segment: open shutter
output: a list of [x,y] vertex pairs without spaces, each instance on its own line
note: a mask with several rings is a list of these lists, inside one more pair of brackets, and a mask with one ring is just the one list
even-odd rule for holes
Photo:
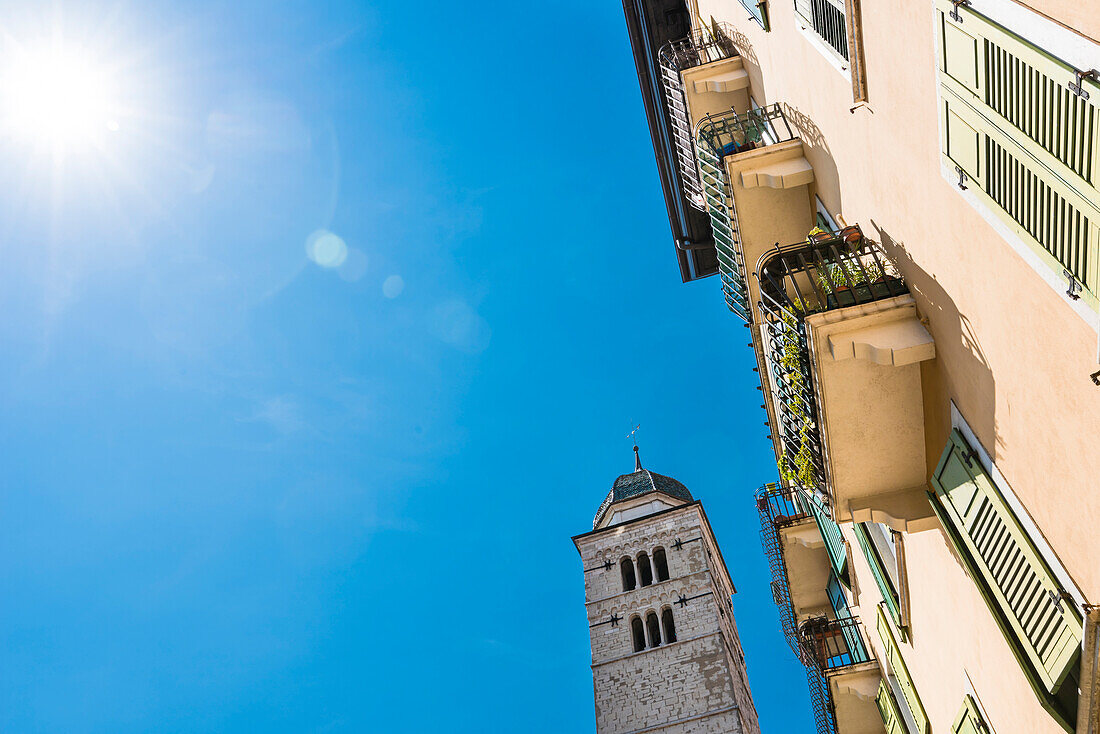
[[932,479],[946,519],[953,525],[977,574],[988,590],[987,599],[1007,625],[1015,644],[1030,662],[1049,692],[1056,692],[1078,659],[1083,630],[1082,620],[1073,603],[1064,599],[1063,589],[1039,555],[1034,545],[960,433],[954,430]]
[[917,734],[925,734],[928,730],[928,724],[926,715],[908,670],[902,658],[889,623],[880,605],[877,612],[877,625],[878,633],[884,645],[887,661],[892,672],[897,680],[899,687],[916,724],[918,730]]
[[953,734],[988,734],[988,729],[971,696],[968,694],[951,730]]
[[937,0],[942,132],[942,152],[950,169],[957,166],[970,180],[965,187],[993,211],[1020,238],[1034,248],[1060,278],[1065,269],[1095,297],[1100,294],[1100,99],[1100,86],[1091,80],[1082,81],[1090,99],[1075,94],[1068,86],[1075,82],[1074,69],[964,5],[955,6],[950,0]]
[[900,711],[887,683],[884,678],[880,683],[879,689],[875,700],[881,716],[886,734],[907,734]]

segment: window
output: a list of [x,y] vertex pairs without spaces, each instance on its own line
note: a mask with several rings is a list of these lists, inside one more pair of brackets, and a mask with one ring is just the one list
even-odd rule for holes
[[973,698],[968,694],[964,700],[963,706],[958,715],[951,730],[952,734],[987,734],[989,730]]
[[646,638],[643,623],[640,617],[636,616],[631,619],[631,626],[634,652],[642,652],[646,647]]
[[875,700],[882,719],[886,734],[908,734],[904,719],[890,686],[885,678],[880,683],[877,695]]
[[673,643],[677,641],[672,609],[670,608],[665,608],[661,616],[664,633],[664,638],[667,643]]
[[1089,100],[1068,88],[1076,80],[1074,68],[964,5],[955,8],[949,0],[937,0],[937,15],[943,163],[958,176],[955,182],[1043,261],[1063,283],[1071,278],[1090,292],[1093,302],[1100,291],[1100,202],[1097,189],[1100,171],[1100,85],[1086,79],[1075,82],[1092,91]]
[[628,591],[636,588],[636,577],[633,562],[631,558],[627,557],[621,560],[620,564],[622,579],[623,591]]
[[767,0],[738,0],[741,4],[750,14],[750,18],[755,21],[766,31],[770,31],[770,26],[768,16]]
[[836,53],[842,60],[847,61],[849,56],[848,51],[847,25],[845,18],[845,6],[843,0],[795,0],[795,10],[800,19]]
[[877,616],[877,631],[884,645],[887,669],[887,678],[900,694],[897,701],[904,704],[912,718],[917,734],[925,734],[928,729],[927,718],[921,702],[902,656],[889,622],[882,610],[882,606],[879,606]]
[[658,647],[661,643],[661,630],[656,612],[650,611],[646,617],[646,627],[648,634],[650,647]]
[[638,572],[640,577],[640,586],[645,587],[653,584],[653,575],[649,557],[647,553],[643,552],[637,555]]
[[901,535],[885,525],[878,523],[857,523],[854,528],[855,535],[867,560],[878,587],[896,625],[900,628],[908,627],[907,599],[903,596],[906,592],[902,577],[902,566]]
[[839,228],[820,197],[815,195],[816,215],[816,226],[827,232],[838,232]]
[[657,581],[664,581],[669,579],[669,574],[666,554],[663,548],[659,548],[654,551],[653,558],[654,565],[656,569],[656,573]]
[[[829,580],[826,587],[826,592],[836,620],[852,619],[850,608],[842,586],[835,572],[830,572]],[[853,661],[867,660],[868,658],[864,645],[857,626],[853,624],[846,624],[840,628],[846,647],[850,654]]]
[[1076,704],[1076,680],[1084,621],[1075,603],[1040,554],[1002,494],[958,429],[954,430],[930,482],[935,487],[931,503],[947,535],[985,599],[991,611],[1036,689],[1050,694],[1048,706],[1056,716],[1071,722]]

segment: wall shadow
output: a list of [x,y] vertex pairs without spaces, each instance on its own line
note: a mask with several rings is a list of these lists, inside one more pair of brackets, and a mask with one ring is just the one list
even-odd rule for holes
[[[935,339],[937,358],[922,365],[922,380],[926,418],[926,450],[930,473],[937,464],[951,428],[950,401],[953,395],[965,419],[994,462],[1003,448],[996,426],[996,389],[995,380],[987,358],[971,323],[939,283],[935,276],[922,268],[905,245],[872,219],[871,223],[886,254],[900,269],[917,303],[923,322]],[[951,365],[950,373],[945,367]]]

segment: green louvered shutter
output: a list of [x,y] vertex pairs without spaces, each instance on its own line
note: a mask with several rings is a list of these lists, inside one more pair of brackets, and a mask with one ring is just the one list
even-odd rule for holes
[[875,700],[881,716],[886,734],[907,734],[901,714],[887,682],[884,678],[880,683],[879,689]]
[[877,610],[877,630],[885,648],[888,663],[897,681],[902,694],[917,726],[917,734],[925,734],[928,730],[927,718],[921,702],[906,665],[901,655],[889,623],[880,605]]
[[874,547],[864,523],[855,523],[854,528],[854,533],[867,560],[881,594],[896,624],[901,628],[900,599],[877,551]]
[[1008,625],[1017,645],[1032,665],[1049,692],[1054,693],[1077,662],[1083,631],[1082,621],[1073,603],[1062,599],[1063,590],[1038,553],[1034,545],[960,433],[954,430],[932,480],[945,517],[952,525],[988,591],[987,598]]
[[[963,184],[1016,234],[1038,252],[1059,277],[1065,268],[1096,297],[1100,290],[1100,85],[1084,80],[1091,99],[1073,93],[1068,86],[1075,81],[1073,68],[963,5],[955,8],[949,0],[937,0],[937,22],[940,46],[942,152],[949,167],[961,169],[970,181]],[[950,17],[957,9],[961,22]]]
[[844,540],[839,527],[833,520],[820,498],[814,495],[809,497],[806,501],[814,518],[827,550],[831,566],[838,577],[844,577],[847,566],[847,552]]
[[968,694],[951,730],[953,734],[988,734],[988,730],[983,719],[980,714],[972,697]]

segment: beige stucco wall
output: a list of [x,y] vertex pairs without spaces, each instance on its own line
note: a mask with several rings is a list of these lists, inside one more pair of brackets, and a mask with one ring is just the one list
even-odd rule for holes
[[[983,219],[941,175],[933,3],[862,3],[869,105],[853,110],[851,83],[796,26],[791,2],[770,1],[771,33],[763,32],[734,0],[698,0],[699,16],[733,24],[751,79],[751,94],[759,104],[782,103],[792,124],[798,126],[816,178],[811,188],[843,222],[859,224],[898,264],[935,341],[936,359],[921,364],[927,469],[934,469],[950,430],[950,401],[955,404],[1088,601],[1100,603],[1100,428],[1100,390],[1088,376],[1097,370],[1098,333]],[[1040,705],[975,586],[955,558],[942,531],[935,529],[906,535],[912,608],[912,642],[902,646],[935,731],[948,731],[966,692],[967,674],[999,733],[1062,731]],[[1100,38],[1100,14],[1095,3],[1046,0],[1028,5],[1094,38]],[[873,626],[878,591],[857,545],[853,545],[861,612],[872,644],[882,650]]]
[[1097,368],[1097,333],[975,212],[940,174],[932,3],[864,4],[863,20],[870,106],[851,112],[851,84],[796,27],[788,3],[771,2],[772,32],[766,33],[746,18],[739,4],[730,0],[700,0],[700,15],[731,23],[738,30],[758,103],[783,102],[802,131],[807,157],[815,168],[815,192],[847,222],[858,223],[896,259],[936,340],[937,360],[923,368],[929,468],[937,461],[949,431],[948,399],[952,399],[1087,596],[1100,600],[1100,543],[1092,529],[1100,525],[1100,491],[1100,463],[1100,389],[1088,378]]

